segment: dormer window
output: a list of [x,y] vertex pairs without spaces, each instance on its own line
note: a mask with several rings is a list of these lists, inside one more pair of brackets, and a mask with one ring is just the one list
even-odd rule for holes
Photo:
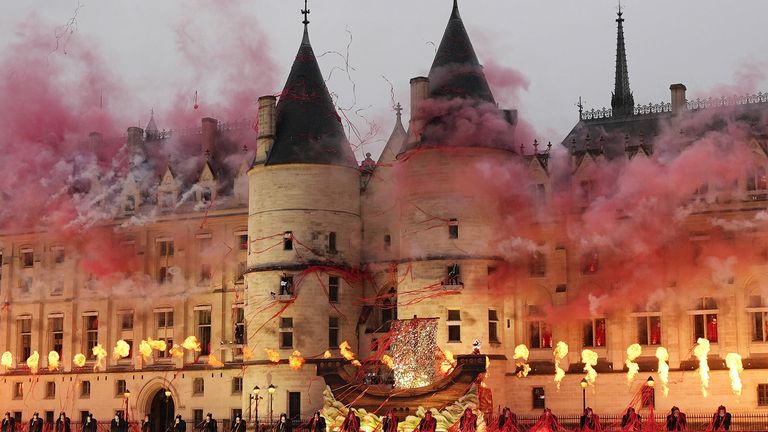
[[160,205],[164,208],[171,208],[173,207],[175,203],[175,199],[174,194],[173,192],[168,191],[163,193],[162,192]]
[[212,198],[212,192],[210,188],[208,187],[204,187],[201,194],[201,201],[206,204],[211,202]]
[[130,195],[126,197],[124,208],[124,212],[127,214],[133,214],[135,211],[136,204],[134,195]]

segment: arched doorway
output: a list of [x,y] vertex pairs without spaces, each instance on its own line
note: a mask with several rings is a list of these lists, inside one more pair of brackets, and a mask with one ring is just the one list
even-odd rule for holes
[[149,413],[153,432],[165,432],[170,429],[172,430],[173,420],[175,416],[175,404],[172,396],[168,397],[165,396],[165,389],[160,389],[155,394],[151,401]]

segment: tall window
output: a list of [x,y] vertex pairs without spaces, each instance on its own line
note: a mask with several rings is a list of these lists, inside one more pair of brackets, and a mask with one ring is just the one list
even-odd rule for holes
[[693,327],[693,338],[694,342],[699,338],[705,338],[713,343],[718,342],[718,313],[717,304],[714,298],[710,297],[703,297],[696,300],[695,309],[692,313]]
[[588,347],[602,347],[606,346],[606,322],[604,318],[588,320],[584,323],[583,334],[583,346]]
[[193,415],[194,423],[197,424],[201,424],[203,421],[203,410],[201,409],[194,409],[193,411]]
[[768,190],[768,176],[765,168],[761,166],[750,172],[747,178],[747,191],[751,192],[756,191],[763,191]]
[[527,305],[526,312],[526,316],[528,327],[528,332],[529,348],[552,348],[553,345],[551,328],[548,323],[544,319],[544,313],[538,305]]
[[201,194],[201,201],[206,204],[211,202],[212,198],[212,192],[210,188],[208,187],[204,187]]
[[461,314],[460,310],[456,309],[449,309],[447,318],[448,342],[461,342]]
[[32,249],[22,249],[21,254],[22,264],[24,268],[28,268],[33,267],[34,263],[34,254]]
[[158,277],[158,282],[162,284],[163,283],[168,283],[172,282],[173,278],[173,276],[171,272],[171,267],[169,266],[162,266],[159,268]]
[[239,304],[234,306],[233,312],[235,316],[234,335],[234,340],[236,344],[240,345],[244,345],[246,342],[246,329],[245,310],[243,304]]
[[232,379],[232,394],[234,395],[238,395],[242,394],[243,386],[243,378],[241,377],[235,377],[233,378]]
[[291,231],[285,231],[283,237],[283,249],[286,250],[293,250],[293,235]]
[[200,396],[204,394],[205,388],[205,383],[203,378],[202,377],[198,377],[193,379],[193,395]]
[[63,358],[63,340],[64,336],[63,327],[64,317],[55,316],[53,317],[49,317],[48,322],[49,326],[50,338],[50,350],[55,351],[59,354],[60,358]]
[[83,398],[89,398],[91,393],[91,385],[90,381],[85,380],[87,381],[81,381],[80,388],[80,397]]
[[597,251],[592,251],[585,254],[582,258],[581,269],[581,273],[585,275],[594,274],[598,272],[599,268],[599,255]]
[[386,234],[385,236],[384,234],[384,249],[385,251],[389,251],[390,250],[392,241],[391,236],[390,234]]
[[489,308],[488,315],[489,342],[494,343],[500,343],[499,334],[498,327],[499,329],[499,323],[498,312]]
[[661,319],[660,315],[648,315],[646,316],[640,316],[636,317],[637,324],[638,342],[642,345],[661,345]]
[[288,317],[280,317],[280,324],[279,333],[280,337],[279,344],[281,349],[289,349],[293,348],[293,319]]
[[22,399],[23,397],[23,383],[21,382],[14,382],[13,385],[13,398],[16,399]]
[[118,379],[115,383],[115,396],[118,397],[123,397],[127,390],[127,384],[126,380],[122,379]]
[[121,312],[119,316],[121,325],[121,330],[125,331],[129,330],[133,330],[134,322],[134,315],[132,311],[124,311],[126,312]]
[[336,232],[330,232],[328,235],[328,240],[327,251],[332,254],[336,253],[337,251],[337,236]]
[[24,362],[29,358],[31,354],[32,322],[32,318],[28,316],[17,318],[18,333],[19,361]]
[[51,399],[55,398],[56,394],[56,387],[55,382],[51,381],[47,381],[49,382],[46,382],[45,393],[45,398],[47,399]]
[[449,239],[458,239],[459,235],[459,227],[458,220],[456,219],[451,219],[449,220],[448,229],[448,235]]
[[338,317],[329,317],[329,347],[334,348],[338,347],[340,343],[340,321]]
[[159,256],[164,257],[173,257],[175,252],[174,248],[174,244],[173,240],[159,240],[157,242],[158,252]]
[[53,259],[55,264],[60,264],[64,263],[65,259],[65,252],[64,248],[60,247],[57,247],[52,249],[53,255]]
[[768,341],[768,307],[765,306],[761,295],[750,295],[747,311],[751,314],[752,330],[752,342],[764,342]]
[[241,251],[247,251],[248,249],[248,235],[246,234],[238,234],[238,249]]
[[546,405],[545,396],[545,389],[542,387],[533,387],[532,392],[532,409],[544,409]]
[[328,290],[329,302],[334,303],[339,303],[339,292],[340,290],[339,277],[335,276],[329,276],[328,281]]
[[[159,309],[154,312],[156,328],[155,337],[166,342],[166,344],[169,348],[173,346],[173,337],[174,315],[173,311],[169,309]],[[167,358],[169,355],[167,350],[165,351],[157,351],[157,358]]]
[[201,346],[200,356],[206,356],[211,353],[211,322],[212,324],[211,316],[212,316],[210,307],[209,309],[199,309],[195,311],[197,331],[197,336]]
[[207,284],[211,281],[212,277],[212,268],[210,264],[205,263],[200,265],[200,269],[199,282],[201,284]]
[[90,314],[83,317],[85,333],[85,336],[84,340],[85,344],[84,348],[85,354],[89,359],[94,360],[95,356],[91,350],[98,344],[98,331],[99,323],[97,314]]
[[546,276],[547,264],[546,259],[546,255],[540,251],[535,251],[530,255],[529,268],[529,275],[532,277],[542,277]]

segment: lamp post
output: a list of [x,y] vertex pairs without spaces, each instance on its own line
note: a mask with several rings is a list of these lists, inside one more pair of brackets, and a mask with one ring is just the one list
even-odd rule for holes
[[275,387],[272,383],[268,386],[269,402],[269,415],[270,429],[273,425],[273,399],[275,391]]
[[585,410],[586,408],[586,389],[588,385],[586,378],[583,378],[580,383],[582,390],[582,409]]
[[[646,382],[646,386],[644,398],[648,404],[651,408],[655,407],[655,389],[654,391],[655,382],[650,375]],[[653,413],[653,409],[650,410],[651,416]]]
[[125,414],[126,430],[128,429],[129,415],[129,398],[131,394],[131,392],[127,389],[126,389],[123,394],[125,401]]
[[163,421],[164,429],[166,432],[168,431],[170,426],[169,427],[170,420],[168,414],[169,414],[168,407],[169,402],[172,394],[170,390],[166,389],[164,393],[165,397],[164,411]]
[[251,422],[252,416],[252,405],[255,400],[255,431],[257,432],[259,431],[258,406],[260,397],[259,395],[260,389],[258,386],[254,386],[253,390],[249,396],[249,422]]

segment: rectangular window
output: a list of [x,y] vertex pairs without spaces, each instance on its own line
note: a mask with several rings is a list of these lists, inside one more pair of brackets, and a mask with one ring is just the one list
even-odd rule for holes
[[200,396],[204,394],[205,388],[205,383],[203,378],[201,377],[197,377],[199,378],[194,378],[193,383],[193,395]]
[[588,347],[602,347],[606,346],[606,323],[604,317],[599,319],[595,319],[585,322],[583,332],[583,346]]
[[752,313],[752,341],[757,342],[764,342],[768,341],[768,312],[760,311]]
[[339,290],[340,286],[339,281],[339,277],[333,276],[329,276],[328,281],[328,290],[329,302],[334,303],[339,303]]
[[14,382],[13,387],[13,398],[16,399],[22,399],[24,394],[23,391],[23,383],[21,382]]
[[301,421],[301,392],[288,392],[288,417],[292,422]]
[[21,251],[22,264],[24,268],[28,268],[33,267],[34,263],[34,253],[32,249],[25,249]]
[[[173,345],[173,336],[174,314],[172,310],[154,310],[155,326],[155,337],[166,342],[168,349],[170,349]],[[154,351],[157,359],[161,359],[171,357],[167,350],[165,351]]]
[[234,395],[238,395],[242,394],[243,386],[243,378],[241,377],[235,377],[233,378],[232,379],[232,394]]
[[199,281],[201,284],[205,284],[210,282],[212,278],[212,269],[210,264],[201,264],[200,269]]
[[194,423],[198,425],[202,423],[203,421],[203,410],[201,409],[196,409],[194,410],[193,411],[193,415]]
[[239,261],[237,267],[237,281],[240,282],[244,281],[245,274],[247,270],[247,265],[246,261]]
[[211,329],[211,309],[199,310],[195,311],[196,316],[197,336],[201,346],[200,356],[208,356],[211,352],[211,338],[212,334]]
[[533,387],[532,392],[532,409],[544,409],[546,405],[545,402],[545,389],[542,387]]
[[461,314],[460,310],[453,310],[449,309],[448,312],[447,324],[448,332],[448,342],[461,342]]
[[448,233],[449,239],[458,239],[459,235],[459,229],[458,220],[456,219],[451,219],[449,220],[448,229]]
[[535,320],[528,323],[529,339],[530,348],[552,348],[552,334],[549,325],[543,321]]
[[280,329],[279,327],[280,339],[279,344],[281,349],[289,349],[293,348],[293,319],[291,318],[281,317],[280,320]]
[[530,255],[529,268],[529,275],[532,277],[542,277],[546,276],[547,265],[546,257],[543,253],[539,251],[535,251]]
[[91,393],[91,385],[90,381],[82,381],[80,385],[80,397],[83,398],[89,398]]
[[336,232],[330,232],[328,235],[328,240],[327,251],[332,254],[338,253],[337,252],[337,236]]
[[124,397],[125,394],[127,390],[127,384],[126,380],[120,379],[119,379],[115,381],[115,396],[118,397]]
[[641,316],[636,318],[637,322],[638,342],[642,345],[661,345],[661,317],[657,315],[651,316]]
[[125,331],[128,330],[133,330],[134,322],[134,315],[132,311],[128,312],[121,312],[120,315],[121,330]]
[[242,251],[247,251],[248,249],[248,235],[246,234],[239,234],[238,237],[238,249]]
[[234,306],[233,312],[235,316],[234,341],[237,345],[242,345],[246,344],[246,327],[245,312],[244,305],[240,304]]
[[99,325],[98,320],[98,316],[94,314],[92,315],[88,315],[83,317],[84,321],[85,335],[85,344],[84,348],[85,354],[90,360],[95,360],[95,356],[91,350],[98,344],[98,329]]
[[283,236],[283,250],[293,250],[293,235],[291,231],[286,231]]
[[705,338],[712,343],[718,342],[718,332],[717,313],[702,313],[700,314],[693,314],[694,342],[700,338]]
[[48,320],[50,335],[50,351],[55,351],[59,354],[60,358],[63,358],[63,340],[64,336],[63,327],[64,317],[50,317]]
[[499,324],[498,311],[490,309],[488,312],[489,316],[488,315],[489,335],[489,342],[494,343],[500,343],[498,328]]
[[384,249],[385,251],[389,251],[391,248],[392,238],[391,240],[391,235],[387,234],[385,235],[384,236]]
[[25,317],[17,318],[18,334],[18,345],[19,349],[18,354],[20,357],[18,362],[26,362],[32,353],[31,347],[32,329],[32,321],[31,317],[27,316]]
[[593,251],[586,254],[582,257],[581,270],[581,274],[588,275],[597,273],[599,269],[599,255],[597,251]]
[[331,348],[335,348],[339,346],[340,342],[340,321],[338,317],[329,317],[329,339],[328,346]]
[[65,251],[63,248],[59,247],[58,248],[54,248],[52,249],[54,262],[56,264],[60,264],[64,263],[65,259]]
[[56,387],[55,382],[51,381],[47,381],[49,382],[46,382],[45,391],[45,398],[47,399],[51,399],[55,398],[56,394]]
[[164,257],[174,257],[174,244],[173,240],[161,240],[157,242],[158,252],[159,256]]
[[54,411],[45,411],[44,414],[45,418],[45,422],[49,424],[53,424],[54,422]]
[[757,384],[757,406],[768,406],[768,384]]

